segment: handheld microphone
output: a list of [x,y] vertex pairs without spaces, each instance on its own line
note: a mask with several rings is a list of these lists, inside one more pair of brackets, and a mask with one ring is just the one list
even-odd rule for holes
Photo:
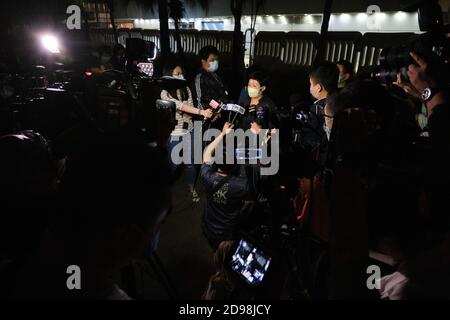
[[[214,100],[211,100],[209,104],[214,114],[215,115],[220,114],[220,112],[224,109],[225,105],[221,102],[218,102]],[[205,117],[203,123],[205,123],[208,119],[206,118]]]

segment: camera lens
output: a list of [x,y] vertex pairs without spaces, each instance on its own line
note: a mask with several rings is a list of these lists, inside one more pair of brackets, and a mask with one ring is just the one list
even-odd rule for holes
[[407,46],[401,46],[397,47],[392,47],[384,49],[380,56],[380,65],[382,69],[395,71],[396,72],[403,68],[408,66],[413,63],[410,53],[412,50]]
[[378,70],[372,73],[371,76],[372,79],[376,79],[384,83],[391,83],[396,81],[397,79],[397,70],[393,70],[381,69],[382,70]]

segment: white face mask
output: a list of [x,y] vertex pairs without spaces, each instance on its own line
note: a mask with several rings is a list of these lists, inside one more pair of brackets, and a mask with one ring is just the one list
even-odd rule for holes
[[173,79],[174,78],[182,80],[185,80],[185,78],[183,74],[179,74],[181,75],[173,75]]
[[219,62],[218,60],[214,60],[216,61],[209,62],[209,66],[208,71],[211,72],[216,72],[219,68]]
[[310,93],[315,99],[319,99],[318,98],[315,94],[313,88],[314,87],[310,87]]
[[247,90],[248,90],[248,94],[250,98],[255,98],[260,96],[260,90],[252,87],[248,87]]

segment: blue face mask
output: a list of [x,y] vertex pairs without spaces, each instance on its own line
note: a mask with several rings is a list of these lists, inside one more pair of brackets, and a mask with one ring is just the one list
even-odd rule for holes
[[214,60],[216,61],[209,62],[209,66],[208,71],[211,72],[216,72],[219,68],[219,62],[218,60]]

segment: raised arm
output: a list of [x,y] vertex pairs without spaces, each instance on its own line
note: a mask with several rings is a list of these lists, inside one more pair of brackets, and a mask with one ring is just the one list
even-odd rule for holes
[[226,122],[221,133],[214,141],[209,144],[204,153],[203,163],[210,164],[214,163],[213,162],[213,156],[214,152],[218,145],[222,142],[223,138],[226,134],[230,133],[234,125],[230,124],[231,123]]

